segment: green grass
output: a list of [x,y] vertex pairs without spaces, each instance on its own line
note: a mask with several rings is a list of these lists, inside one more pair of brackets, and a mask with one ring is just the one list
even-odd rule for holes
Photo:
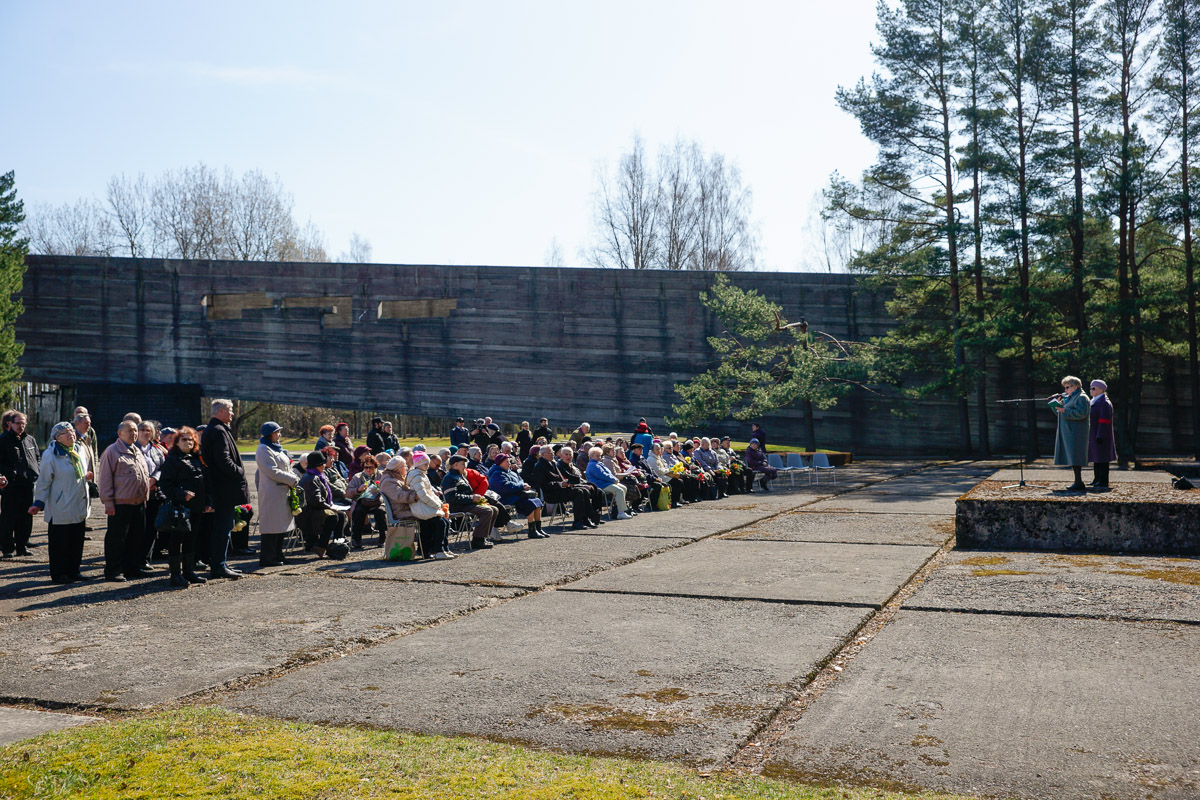
[[114,722],[92,724],[0,748],[0,798],[94,798],[98,800],[156,800],[160,798],[393,798],[404,800],[443,798],[502,798],[506,800],[613,800],[667,798],[754,800],[781,798],[857,800],[915,797],[944,798],[948,795],[905,795],[870,789],[819,788],[783,781],[754,778],[710,777],[664,763],[548,753],[519,746],[462,738],[426,736],[341,727],[335,728],[243,716],[209,706],[143,715]]

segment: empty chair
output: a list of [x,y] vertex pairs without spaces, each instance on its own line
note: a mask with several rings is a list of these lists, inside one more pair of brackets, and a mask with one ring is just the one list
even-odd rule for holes
[[796,473],[808,473],[810,485],[812,484],[812,478],[813,472],[812,468],[805,463],[804,458],[800,453],[787,453],[787,467]]
[[836,486],[836,470],[829,462],[826,453],[814,453],[813,462],[813,467],[819,477],[819,471],[827,470],[832,473],[834,485]]
[[768,453],[768,464],[773,467],[781,474],[786,474],[789,478],[789,485],[794,487],[795,472],[792,468],[785,465],[780,455],[776,453]]

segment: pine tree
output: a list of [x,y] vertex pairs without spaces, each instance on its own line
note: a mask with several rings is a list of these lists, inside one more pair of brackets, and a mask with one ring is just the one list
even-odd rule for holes
[[15,332],[16,320],[23,310],[20,302],[16,297],[21,290],[28,244],[27,240],[20,236],[20,225],[24,220],[23,201],[17,199],[14,171],[0,176],[0,405],[8,406],[13,400],[15,383],[22,375],[18,360],[24,349],[23,344],[17,341]]

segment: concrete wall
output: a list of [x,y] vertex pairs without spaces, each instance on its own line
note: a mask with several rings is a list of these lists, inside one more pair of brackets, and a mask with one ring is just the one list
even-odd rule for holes
[[[710,273],[467,266],[281,263],[30,256],[22,296],[26,308],[17,330],[27,347],[22,362],[28,379],[52,383],[197,384],[206,395],[231,395],[242,399],[348,408],[388,408],[435,416],[489,415],[507,422],[548,416],[559,426],[589,420],[600,429],[629,430],[641,415],[658,431],[676,398],[672,386],[707,368],[714,358],[705,338],[720,331],[718,320],[701,306],[697,295],[713,281]],[[817,416],[820,446],[882,454],[950,453],[956,444],[949,403],[923,402],[910,419],[894,416],[891,404],[860,394]],[[788,273],[732,274],[733,282],[777,302],[791,320],[806,317],[814,327],[853,340],[881,334],[891,325],[880,296],[857,290],[850,276]],[[1177,442],[1161,387],[1151,385],[1146,412],[1147,449],[1158,453],[1183,449],[1182,435]],[[800,439],[800,413],[786,411],[764,421],[775,439]],[[998,415],[992,442],[1005,446],[1017,417],[1005,412]],[[713,427],[744,439],[749,425],[729,421]],[[1042,438],[1052,443],[1051,417]]]

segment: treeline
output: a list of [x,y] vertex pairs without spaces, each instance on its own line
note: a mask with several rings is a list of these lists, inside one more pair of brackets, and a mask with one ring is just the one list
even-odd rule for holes
[[[999,361],[1021,367],[1007,397],[1044,395],[1066,373],[1107,379],[1116,408],[1119,459],[1126,464],[1136,456],[1143,389],[1160,378],[1164,360],[1184,360],[1189,368],[1193,446],[1200,459],[1200,371],[1197,367],[1196,279],[1193,235],[1200,27],[1200,4],[1193,0],[907,0],[878,5],[875,75],[838,90],[837,100],[879,147],[878,160],[855,182],[835,174],[826,193],[828,221],[866,243],[849,265],[871,286],[889,286],[899,327],[882,342],[896,356],[895,369],[933,377],[909,388],[914,395],[953,398],[960,450],[989,456],[987,371]],[[1042,405],[1030,402],[1025,420],[1028,455],[1039,456],[1034,429]]]
[[[102,199],[84,198],[59,205],[31,205],[23,229],[33,254],[271,261],[329,261],[324,234],[310,220],[301,225],[295,218],[293,196],[285,190],[278,177],[270,178],[258,169],[237,176],[228,167],[221,172],[202,164],[164,172],[155,178],[115,176],[109,180]],[[354,233],[349,248],[337,260],[359,263],[371,261],[370,242]]]

